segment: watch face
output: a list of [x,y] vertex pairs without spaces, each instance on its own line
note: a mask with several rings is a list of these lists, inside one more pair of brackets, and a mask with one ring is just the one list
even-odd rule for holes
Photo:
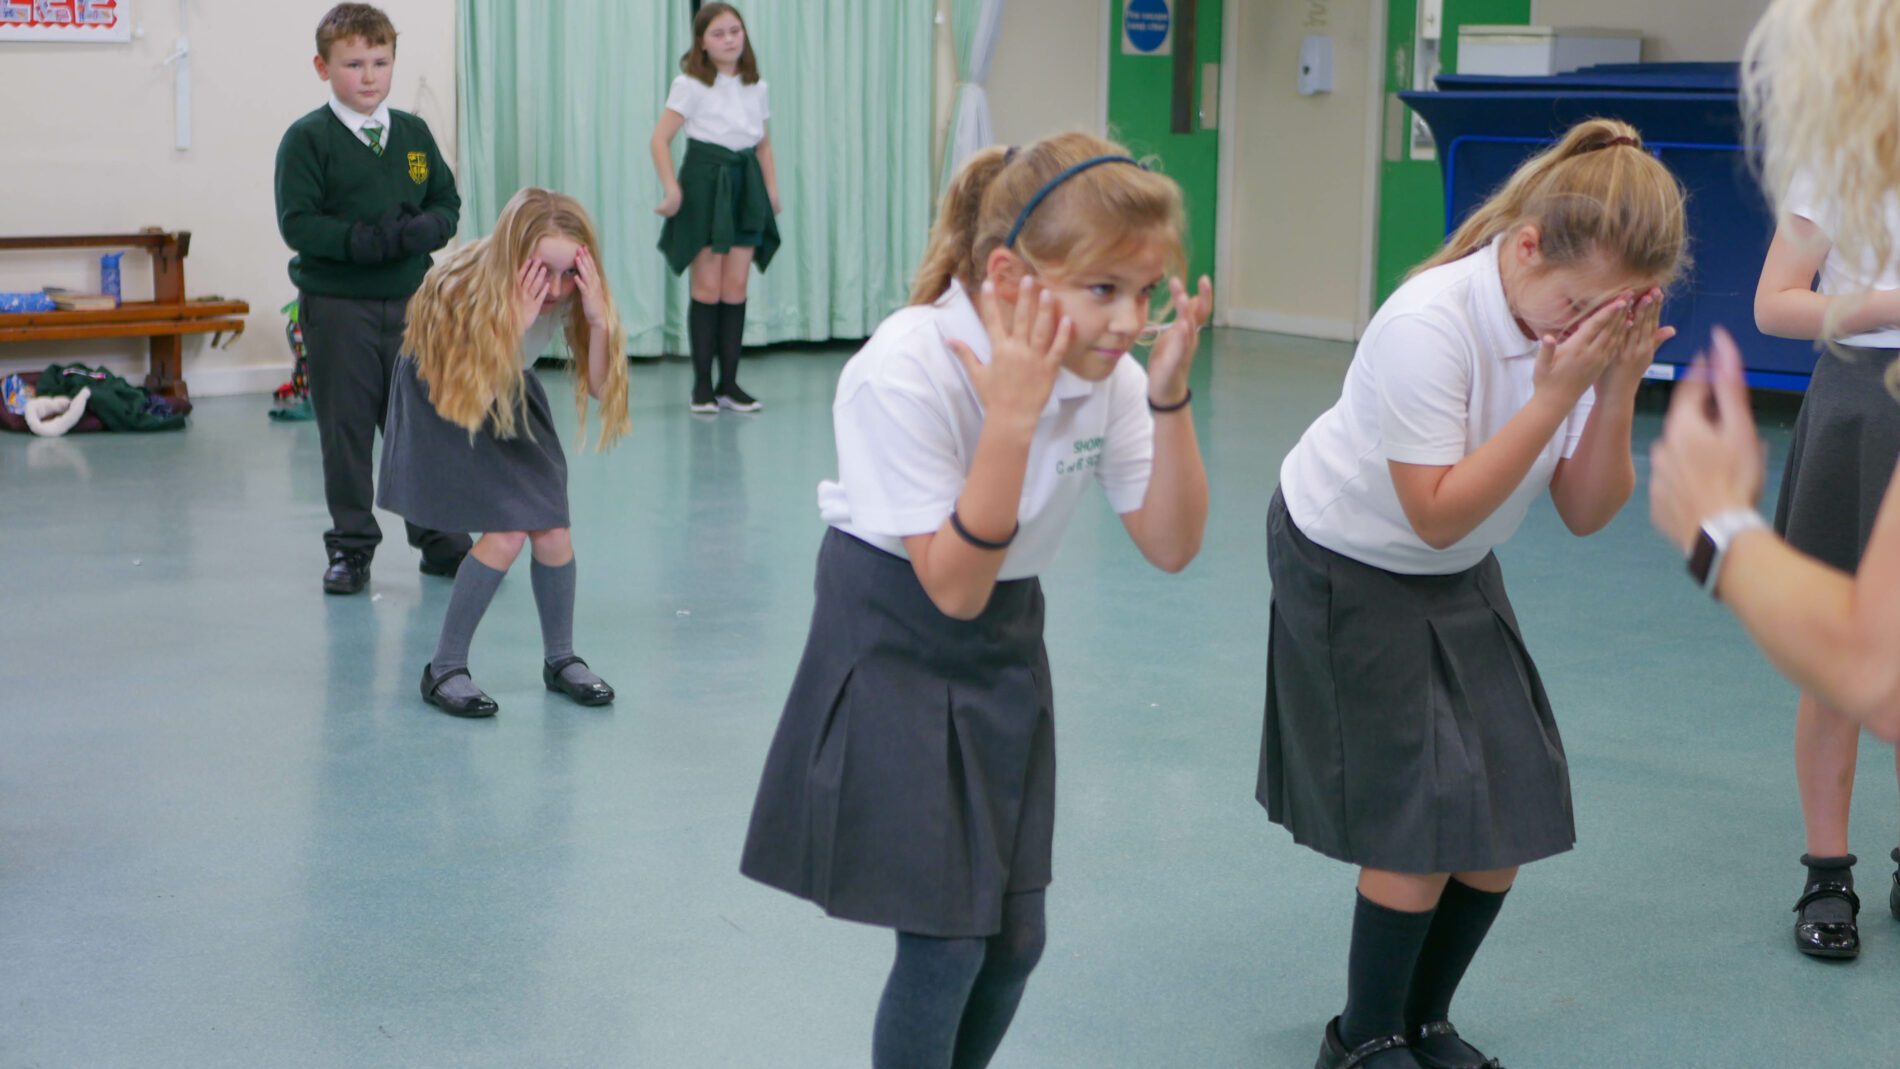
[[1687,563],[1689,572],[1698,585],[1706,587],[1708,582],[1710,570],[1716,556],[1717,548],[1714,541],[1706,530],[1701,530],[1698,534]]

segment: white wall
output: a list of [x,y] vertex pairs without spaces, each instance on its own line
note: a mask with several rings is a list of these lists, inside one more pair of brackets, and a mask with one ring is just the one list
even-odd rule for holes
[[[126,232],[153,225],[192,232],[192,252],[184,263],[188,294],[242,298],[252,305],[246,333],[226,350],[210,350],[205,336],[185,338],[184,376],[194,396],[271,390],[288,378],[290,357],[278,308],[296,296],[285,269],[290,255],[277,233],[272,182],[276,146],[288,123],[329,98],[311,66],[316,22],[330,5],[326,0],[189,0],[193,64],[193,145],[187,152],[173,149],[172,73],[158,67],[179,34],[179,0],[133,0],[144,34],[129,44],[0,43],[0,96],[12,102],[4,127],[8,195],[0,200],[0,234],[15,236]],[[422,114],[450,161],[455,160],[455,0],[382,0],[400,35],[392,106]],[[145,374],[146,341],[0,345],[0,374],[72,359],[104,364],[136,380]],[[94,290],[98,284],[95,252],[0,253],[0,290],[36,289],[47,284]],[[149,257],[131,252],[124,259],[127,296],[150,295]]]
[[[1229,213],[1222,223],[1228,250],[1228,277],[1222,280],[1223,320],[1230,325],[1331,338],[1353,338],[1369,282],[1364,276],[1364,241],[1374,221],[1367,217],[1369,70],[1373,16],[1369,0],[1303,0],[1299,4],[1240,0],[1228,5],[1225,31],[1232,61],[1223,76],[1233,82],[1223,121],[1228,124],[1232,174]],[[1296,93],[1301,37],[1322,32],[1334,38],[1335,84],[1333,92],[1304,98]]]
[[1579,0],[1533,0],[1531,22],[1541,25],[1639,29],[1645,33],[1643,60],[1649,62],[1684,61],[1738,61],[1745,38],[1768,5],[1766,0]]

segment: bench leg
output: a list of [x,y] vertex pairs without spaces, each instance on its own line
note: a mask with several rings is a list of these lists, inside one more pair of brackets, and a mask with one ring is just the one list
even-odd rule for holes
[[150,367],[144,385],[150,391],[169,400],[176,401],[188,400],[188,391],[182,376],[182,338],[177,335],[151,338]]

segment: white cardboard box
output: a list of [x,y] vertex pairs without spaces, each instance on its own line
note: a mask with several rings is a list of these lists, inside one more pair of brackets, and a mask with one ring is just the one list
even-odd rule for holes
[[1544,76],[1566,73],[1588,66],[1611,63],[1636,63],[1641,61],[1642,31],[1592,28],[1496,25],[1465,25],[1459,29],[1457,74]]

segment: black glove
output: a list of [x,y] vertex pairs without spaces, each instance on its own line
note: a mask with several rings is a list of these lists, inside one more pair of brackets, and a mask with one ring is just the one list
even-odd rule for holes
[[396,259],[401,257],[402,233],[405,224],[420,212],[414,204],[402,203],[385,211],[376,224],[382,235],[387,258]]
[[383,231],[377,226],[359,221],[351,226],[348,237],[348,257],[351,263],[362,265],[371,265],[383,263],[388,259],[388,247]]
[[430,253],[446,245],[450,235],[448,224],[441,216],[431,212],[418,212],[405,220],[401,230],[399,244],[400,256],[411,257]]

